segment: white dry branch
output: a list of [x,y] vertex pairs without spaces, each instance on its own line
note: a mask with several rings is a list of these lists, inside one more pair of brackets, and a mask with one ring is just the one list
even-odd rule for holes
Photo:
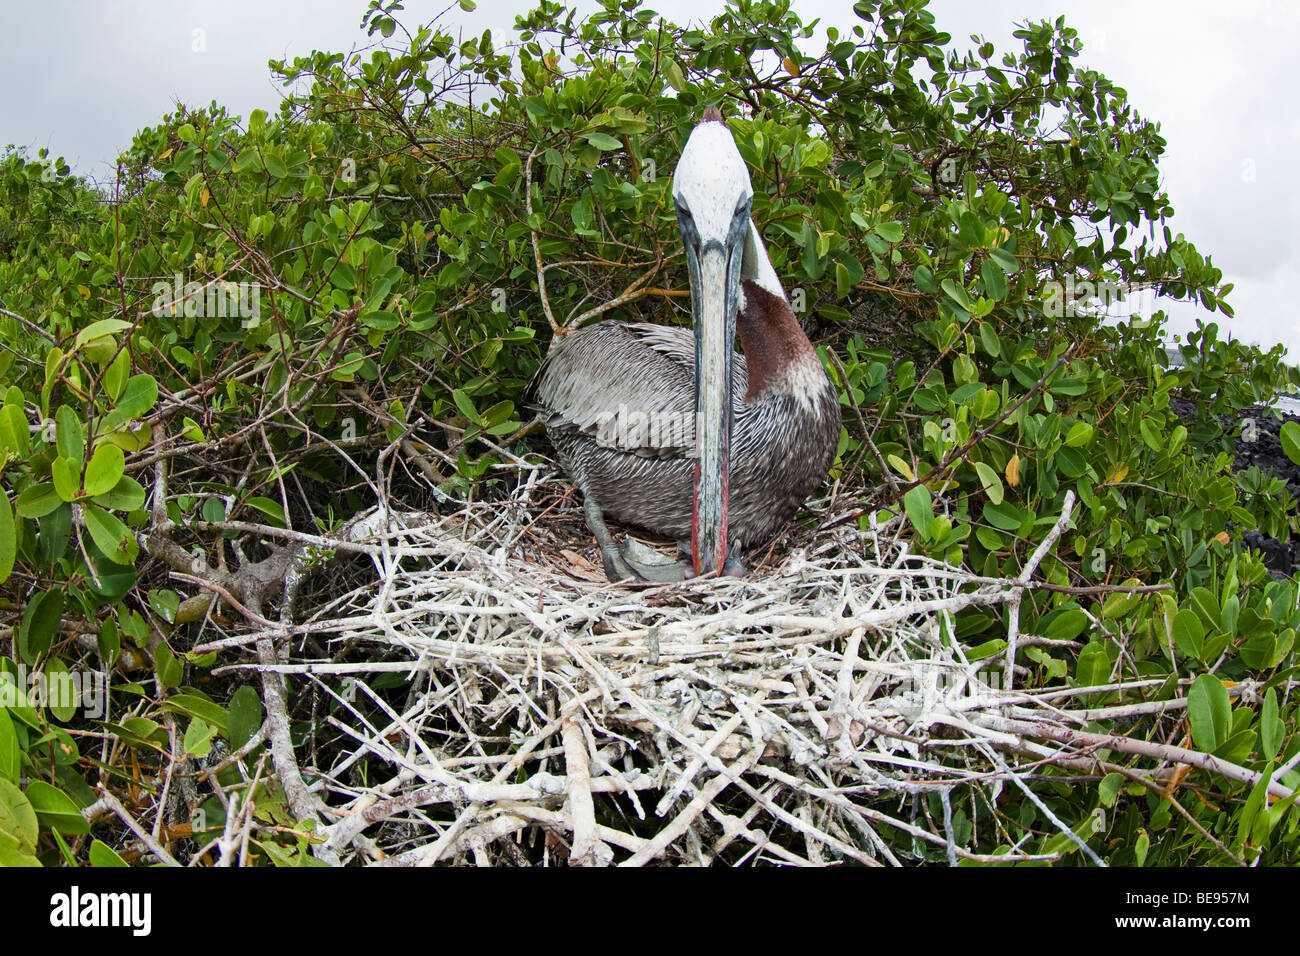
[[[1152,680],[1087,687],[1010,688],[1017,647],[1035,639],[1018,632],[999,661],[968,661],[953,634],[954,615],[963,608],[1005,606],[1011,620],[1068,521],[1071,501],[1014,580],[982,579],[913,553],[898,521],[868,525],[824,515],[827,528],[745,577],[639,587],[609,585],[588,554],[572,501],[540,507],[542,492],[557,500],[551,480],[534,470],[505,500],[435,516],[380,510],[351,526],[349,554],[372,572],[347,594],[328,593],[310,615],[197,647],[248,656],[225,667],[279,674],[299,701],[314,694],[312,743],[295,747],[298,766],[325,827],[317,855],[342,862],[405,866],[448,863],[625,865],[735,863],[896,865],[919,861],[1055,859],[1021,844],[996,857],[973,854],[953,834],[952,806],[963,793],[983,789],[990,806],[1001,789],[1054,766],[1063,779],[1118,770],[1159,786],[1180,762],[1251,784],[1254,772],[1172,745],[1132,746],[1082,728],[1101,712],[1087,706],[1092,695],[1119,692],[1108,719],[1180,720],[1185,698],[1151,704]],[[1080,839],[1054,816],[1044,826]],[[279,648],[278,660],[266,659],[267,641]]]

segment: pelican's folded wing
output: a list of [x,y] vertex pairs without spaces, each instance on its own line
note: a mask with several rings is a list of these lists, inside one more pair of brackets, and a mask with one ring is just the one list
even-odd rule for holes
[[694,409],[694,337],[689,329],[640,323],[604,322],[571,333],[548,357],[525,393],[525,404],[534,410],[550,432],[579,432],[602,447],[647,457],[674,458],[691,456],[695,446]]

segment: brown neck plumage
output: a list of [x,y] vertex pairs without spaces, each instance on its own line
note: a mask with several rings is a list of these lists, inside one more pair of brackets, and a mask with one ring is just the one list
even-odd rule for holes
[[788,373],[792,365],[814,356],[813,347],[798,323],[787,301],[751,280],[741,280],[746,305],[738,315],[738,332],[748,368],[748,388],[744,401],[753,401],[769,389],[780,387],[789,380]]

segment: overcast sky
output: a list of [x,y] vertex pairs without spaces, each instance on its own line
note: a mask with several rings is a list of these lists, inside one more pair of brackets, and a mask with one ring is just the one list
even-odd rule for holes
[[[1285,343],[1292,363],[1300,361],[1300,329],[1292,299],[1300,274],[1300,205],[1295,156],[1300,145],[1300,113],[1293,93],[1300,3],[1284,0],[931,0],[938,27],[959,40],[980,32],[1002,51],[1020,48],[1010,35],[1015,23],[1064,15],[1086,43],[1082,61],[1126,89],[1141,115],[1160,122],[1169,147],[1162,163],[1163,182],[1177,211],[1171,228],[1184,234],[1224,272],[1236,318],[1217,320],[1236,337],[1263,344]],[[11,143],[64,156],[77,171],[104,179],[136,130],[155,123],[178,101],[201,106],[214,99],[242,117],[258,106],[272,111],[283,94],[265,65],[268,60],[308,54],[313,48],[341,52],[366,41],[358,26],[366,0],[176,0],[172,2],[47,0],[31,4],[5,3],[0,10],[0,62],[6,65],[5,91],[0,100],[0,146]],[[504,40],[516,13],[532,7],[530,0],[482,0],[472,15],[453,7],[442,22],[463,25],[468,36],[489,27]],[[845,30],[855,22],[851,0],[796,0],[795,8],[806,22],[816,17]],[[722,0],[650,0],[647,5],[679,23],[697,22],[721,10]],[[409,26],[446,10],[449,1],[408,0],[402,19]],[[1190,327],[1200,308],[1165,302],[1176,332]]]

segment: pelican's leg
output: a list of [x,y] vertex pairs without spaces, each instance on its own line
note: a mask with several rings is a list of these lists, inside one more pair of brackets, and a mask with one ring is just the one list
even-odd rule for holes
[[603,517],[603,513],[596,499],[589,493],[584,493],[584,510],[587,526],[595,537],[601,552],[603,564],[609,581],[613,582],[635,576],[634,572],[624,562],[621,554],[615,545]]
[[[728,549],[728,555],[724,562],[722,574],[728,576],[740,578],[745,576],[747,571],[740,559],[740,547],[738,543],[733,543]],[[695,577],[691,564],[692,560],[691,542],[687,541],[680,541],[677,546],[685,558],[684,577],[688,579]]]
[[597,539],[607,577],[610,582],[630,579],[649,582],[669,582],[682,580],[686,569],[680,564],[667,560],[660,554],[630,538],[621,550],[616,546],[606,524],[599,504],[592,495],[584,493],[584,512],[589,529]]
[[739,557],[739,549],[729,551],[722,570],[722,574],[733,577],[744,577],[747,571]]

